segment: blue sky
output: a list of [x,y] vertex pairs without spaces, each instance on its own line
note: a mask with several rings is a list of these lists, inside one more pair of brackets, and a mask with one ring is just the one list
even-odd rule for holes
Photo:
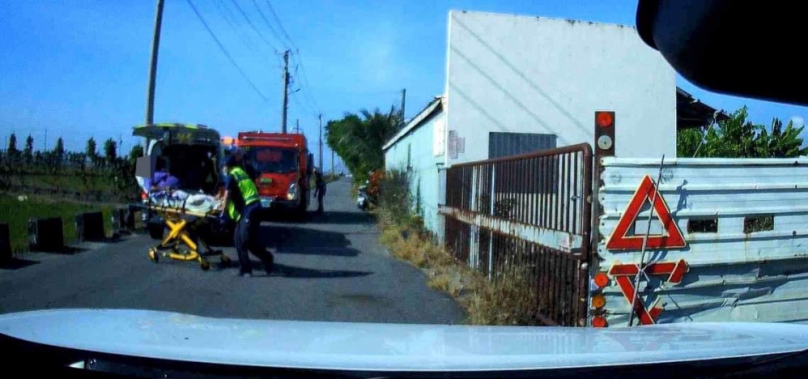
[[[222,53],[185,0],[166,0],[157,84],[155,121],[203,122],[229,135],[245,129],[279,130],[280,126],[281,50],[293,45],[292,72],[296,80],[289,110],[290,129],[298,118],[302,129],[316,143],[318,111],[322,111],[325,120],[363,108],[388,108],[400,101],[400,90],[407,87],[407,113],[410,117],[444,89],[446,28],[449,9],[461,9],[532,15],[634,25],[636,1],[486,1],[480,0],[380,1],[272,0],[272,5],[291,41],[287,41],[264,0],[235,0],[253,24],[246,21],[232,0],[191,0],[238,65],[261,92],[260,96]],[[81,149],[91,135],[97,140],[122,138],[126,152],[138,140],[129,136],[132,126],[144,120],[147,72],[155,1],[69,0],[6,0],[0,10],[0,129],[4,149],[9,133],[16,132],[20,142],[30,130],[39,149],[44,145],[46,129],[49,149],[61,135],[69,149]],[[730,111],[747,104],[753,121],[769,125],[771,118],[808,117],[808,108],[714,94],[699,89],[679,78],[679,85],[709,105]],[[275,32],[266,24],[255,5],[260,7]],[[742,52],[727,59],[743,59]]]

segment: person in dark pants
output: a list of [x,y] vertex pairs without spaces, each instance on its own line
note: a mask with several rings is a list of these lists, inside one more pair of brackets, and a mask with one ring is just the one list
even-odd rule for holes
[[316,168],[315,173],[316,182],[315,195],[318,201],[318,207],[317,214],[323,214],[324,210],[323,205],[323,200],[326,193],[326,183],[323,178],[322,171]]
[[258,180],[258,174],[250,161],[246,156],[245,152],[241,149],[237,149],[235,153],[238,163],[243,170],[248,174],[248,176],[254,180]]
[[256,216],[260,206],[257,187],[254,182],[238,164],[238,158],[234,154],[226,160],[224,170],[228,174],[225,180],[225,192],[221,204],[226,204],[226,208],[222,211],[222,217],[228,216],[236,225],[234,235],[234,242],[238,255],[240,266],[240,275],[247,277],[252,275],[252,269],[248,251],[261,260],[267,274],[271,273],[274,260],[272,254],[264,249],[258,242],[260,227],[260,221]]

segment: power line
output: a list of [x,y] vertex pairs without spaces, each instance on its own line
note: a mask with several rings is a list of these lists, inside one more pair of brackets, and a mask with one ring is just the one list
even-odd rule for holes
[[[296,60],[301,69],[303,81],[301,81],[302,87],[306,87],[303,96],[308,104],[308,105],[315,109],[320,109],[320,107],[314,99],[314,95],[310,94],[311,90],[311,86],[309,84],[309,79],[306,75],[306,69],[303,64],[303,60],[300,56],[300,51],[291,39],[281,23],[281,22],[271,3],[267,2],[272,15],[289,43],[283,40],[264,13],[260,6],[256,0],[251,0],[261,18],[278,41],[288,49],[291,44],[295,49],[295,53],[291,58]],[[316,111],[311,113],[317,113]]]
[[317,117],[318,113],[317,111],[311,108],[309,103],[303,104],[299,99],[297,94],[301,89],[299,86],[298,89],[290,93],[291,94],[294,101],[295,101],[302,111],[307,112],[312,112],[310,113],[316,117]]
[[354,97],[365,97],[376,96],[391,95],[395,95],[396,99],[400,99],[401,89],[396,90],[391,90],[375,92],[363,92],[343,91],[339,91],[339,95],[348,95]]
[[316,102],[313,97],[313,92],[307,78],[305,67],[303,63],[302,57],[300,56],[299,49],[296,54],[298,63],[301,69],[303,81],[304,85],[307,89],[305,93],[307,99],[315,109],[320,109],[319,105]]
[[[258,11],[261,19],[267,27],[281,44],[288,49],[291,44],[295,49],[297,53],[291,57],[297,61],[297,65],[301,70],[301,75],[302,79],[300,89],[304,90],[303,96],[309,112],[316,115],[320,108],[313,96],[304,65],[298,49],[287,33],[270,2],[266,1],[273,17],[277,23],[278,27],[286,38],[286,42],[279,34],[267,17],[256,0],[252,0],[253,4]],[[270,46],[274,49],[274,47],[256,27],[235,0],[231,0],[256,33]],[[292,94],[294,99],[302,109],[304,106],[298,98],[296,94]]]
[[[307,89],[304,96],[314,109],[321,109],[314,98],[308,79],[304,63],[298,47],[296,46],[283,26],[279,18],[272,5],[270,0],[267,0],[266,3],[276,23],[288,42],[287,49],[289,44],[293,48],[294,48],[297,58],[295,58],[300,66],[303,80],[302,83]],[[252,0],[267,25],[276,37],[285,45],[287,44],[280,37],[267,19],[255,0]]]
[[282,24],[275,11],[271,4],[271,0],[267,0],[266,2],[270,10],[280,29],[288,41],[291,46],[296,50],[300,50],[295,45],[282,25]]
[[[257,0],[252,0],[252,2],[259,12],[259,14],[267,26],[276,38],[283,45],[289,50],[289,46],[283,40],[278,33],[272,26],[256,1]],[[271,5],[270,6],[270,10],[272,10]],[[273,13],[274,15],[274,10]],[[276,19],[277,21],[277,16]]]
[[314,117],[317,117],[318,113],[314,110],[308,107],[304,106],[304,105],[299,99],[297,96],[297,91],[293,92],[292,93],[292,97],[295,102],[300,108],[306,112],[310,112]]
[[235,5],[237,9],[245,19],[253,30],[259,35],[264,42],[274,50],[277,52],[277,48],[269,42],[269,41],[255,26],[244,11],[238,4],[239,3],[235,0],[231,0],[231,2]]
[[214,0],[219,13],[231,28],[239,37],[251,51],[257,50],[257,45],[247,33],[245,33],[239,28],[235,25],[238,23],[235,16],[227,6],[223,0]]
[[241,31],[235,24],[236,23],[235,18],[222,0],[215,0],[217,10],[222,17],[227,23],[249,51],[254,51],[258,52],[262,60],[269,65],[273,64],[263,51],[257,46],[249,36]]
[[389,90],[391,91],[375,92],[342,92],[345,94],[353,96],[374,96],[389,95],[394,94],[399,95],[401,92],[401,90]]
[[241,68],[235,61],[216,36],[212,30],[194,5],[191,0],[187,0],[187,2],[191,7],[194,12],[205,28],[214,40],[218,46],[228,59],[238,71],[242,76],[250,85],[261,98],[266,102],[268,102],[267,96],[263,95],[256,85],[252,82],[246,74]]

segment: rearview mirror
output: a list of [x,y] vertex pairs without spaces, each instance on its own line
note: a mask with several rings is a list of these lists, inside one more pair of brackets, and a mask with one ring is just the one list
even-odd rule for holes
[[[799,2],[770,3],[758,1],[640,0],[637,7],[636,22],[639,35],[646,44],[659,51],[678,73],[692,83],[710,91],[728,94],[803,105],[808,105],[808,93],[804,90],[808,81],[803,59],[786,58],[789,52],[799,51],[804,44],[804,11]],[[735,59],[728,71],[726,58],[729,53],[742,51],[744,59]],[[782,59],[770,59],[784,54]]]
[[314,161],[314,157],[312,153],[309,153],[307,156],[307,175],[312,175],[314,167],[313,165]]

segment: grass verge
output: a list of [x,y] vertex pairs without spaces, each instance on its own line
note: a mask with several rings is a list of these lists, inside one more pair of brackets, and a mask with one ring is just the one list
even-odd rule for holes
[[76,203],[39,197],[29,196],[23,202],[16,196],[5,194],[0,194],[0,209],[8,210],[0,213],[0,222],[9,224],[12,252],[17,253],[28,251],[28,218],[62,217],[65,245],[76,241],[75,217],[77,213],[101,210],[104,216],[105,230],[108,234],[111,230],[111,212],[113,207],[109,205],[96,205]]
[[388,210],[381,208],[377,211],[382,233],[380,239],[394,257],[408,262],[421,269],[428,277],[428,286],[447,293],[457,300],[467,311],[467,323],[474,325],[542,325],[536,317],[536,294],[533,286],[529,285],[523,274],[518,271],[504,275],[491,282],[481,273],[468,267],[465,263],[457,261],[447,250],[433,242],[431,238],[418,231],[417,223],[400,222],[401,217],[396,217]]

